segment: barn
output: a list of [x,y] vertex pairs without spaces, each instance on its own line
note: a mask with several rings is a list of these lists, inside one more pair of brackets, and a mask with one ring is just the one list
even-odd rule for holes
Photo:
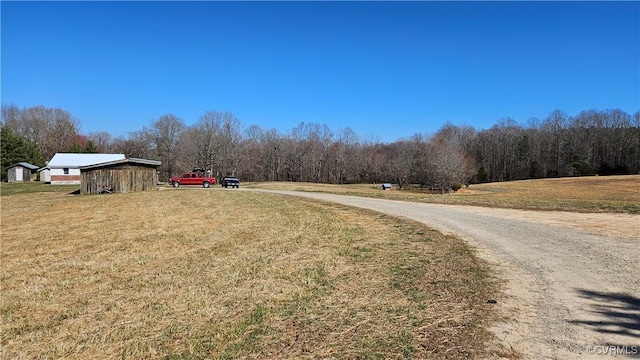
[[39,167],[26,162],[21,162],[11,165],[6,168],[7,172],[7,178],[8,182],[25,182],[34,181],[36,178],[37,171]]
[[48,181],[53,185],[68,184],[81,184],[81,176],[80,167],[113,161],[126,159],[124,154],[107,154],[99,153],[95,154],[77,153],[56,153],[43,169],[41,169],[41,177]]
[[154,190],[158,188],[158,168],[161,164],[160,161],[132,158],[128,158],[80,167],[81,179],[81,186],[80,193],[85,194],[108,193],[121,193]]

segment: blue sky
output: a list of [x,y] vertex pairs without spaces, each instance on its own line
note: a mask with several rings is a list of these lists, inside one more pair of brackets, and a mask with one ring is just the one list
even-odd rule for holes
[[164,114],[176,114],[190,126],[207,110],[230,111],[246,126],[254,125],[287,133],[300,122],[327,124],[333,132],[349,126],[362,137],[376,137],[387,143],[417,133],[433,133],[446,122],[486,129],[506,116],[524,124],[530,117],[544,118],[556,108],[573,115],[587,109],[621,109],[631,114],[640,110],[640,2],[185,2],[1,2],[1,103],[22,107],[40,105],[63,108],[79,118],[82,133],[106,131],[117,137],[138,130]]

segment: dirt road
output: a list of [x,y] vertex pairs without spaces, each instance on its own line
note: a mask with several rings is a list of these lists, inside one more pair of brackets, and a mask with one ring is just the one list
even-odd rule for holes
[[369,209],[422,222],[442,232],[460,236],[476,247],[481,257],[491,262],[499,275],[507,281],[504,295],[497,304],[508,320],[492,329],[498,341],[522,354],[525,359],[592,359],[640,357],[640,215],[616,214],[589,214],[496,209],[478,207],[426,204],[327,194],[284,191],[267,191],[274,193],[306,197]]

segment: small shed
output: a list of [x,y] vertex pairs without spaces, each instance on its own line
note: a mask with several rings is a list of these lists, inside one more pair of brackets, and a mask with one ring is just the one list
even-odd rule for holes
[[39,177],[39,181],[46,183],[51,183],[51,170],[47,167],[43,167],[38,170]]
[[158,188],[158,168],[162,163],[159,161],[133,158],[129,158],[80,167],[81,177],[81,186],[80,193],[85,194],[108,193],[121,193],[154,190]]
[[7,172],[7,178],[8,182],[28,182],[36,180],[37,171],[39,167],[26,162],[20,162],[15,164],[11,165],[6,168]]

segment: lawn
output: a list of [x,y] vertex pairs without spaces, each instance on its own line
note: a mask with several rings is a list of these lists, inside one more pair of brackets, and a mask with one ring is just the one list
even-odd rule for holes
[[41,182],[12,183],[0,182],[0,196],[7,196],[19,194],[30,194],[48,192],[55,192],[60,193],[65,192],[69,193],[80,190],[80,185],[58,185],[54,186]]
[[640,213],[640,175],[630,175],[628,176],[602,176],[528,180],[482,184],[474,184],[455,193],[444,195],[414,186],[404,189],[381,190],[379,185],[363,184],[338,185],[284,182],[269,182],[249,184],[253,187],[269,189],[326,192],[338,194],[373,197],[418,202],[486,206],[490,207],[588,212]]
[[[500,297],[500,284],[468,245],[458,238],[445,236],[422,225],[371,212],[341,206],[260,193],[219,189],[181,188],[139,193],[100,195],[70,195],[68,189],[46,192],[17,191],[0,198],[2,242],[0,284],[2,288],[0,358],[56,358],[132,358],[196,359],[205,358],[398,358],[481,359],[499,356],[518,357],[496,346],[487,328],[494,323],[496,314],[488,299]],[[2,185],[3,194],[10,187]]]

